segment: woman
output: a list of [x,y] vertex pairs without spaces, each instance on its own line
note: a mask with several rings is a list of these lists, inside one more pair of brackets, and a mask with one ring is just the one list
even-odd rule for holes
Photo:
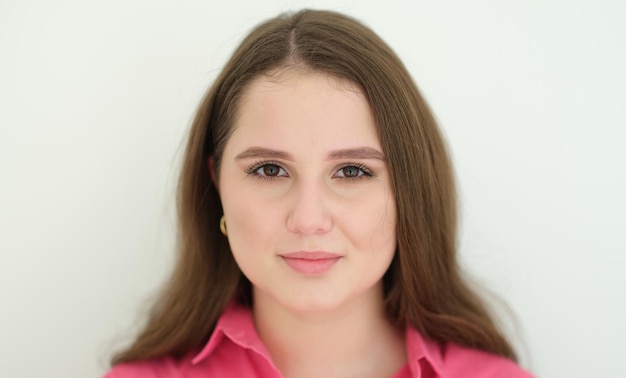
[[456,208],[453,174],[442,138],[431,113],[399,59],[383,41],[357,21],[337,13],[307,10],[291,15],[283,15],[259,25],[242,42],[201,103],[190,133],[179,185],[180,254],[173,275],[154,306],[149,322],[132,345],[114,358],[109,377],[529,377],[515,365],[514,350],[496,326],[478,296],[464,283],[455,258]]

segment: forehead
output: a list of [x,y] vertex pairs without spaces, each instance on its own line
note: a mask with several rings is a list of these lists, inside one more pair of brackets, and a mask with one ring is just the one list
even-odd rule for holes
[[288,97],[296,96],[300,97],[306,95],[307,89],[314,87],[319,91],[323,91],[327,93],[332,92],[336,95],[341,92],[343,96],[348,95],[354,99],[361,102],[367,103],[361,86],[349,80],[324,72],[318,71],[304,67],[287,67],[270,71],[260,75],[253,79],[244,88],[241,94],[238,109],[237,116],[247,109],[243,109],[246,103],[252,99],[257,100],[264,98],[270,100],[273,92],[278,92],[289,93]]
[[364,92],[360,85],[348,79],[323,71],[309,67],[303,64],[294,64],[276,68],[260,74],[253,78],[243,89],[241,99],[245,101],[250,92],[262,90],[270,90],[282,87],[297,87],[315,81],[323,82],[328,86],[337,90],[343,90],[352,92],[358,95],[362,96]]
[[275,143],[282,141],[297,143],[306,137],[310,143],[326,139],[329,145],[352,143],[363,143],[378,146],[378,135],[371,109],[363,93],[356,84],[324,73],[293,71],[283,71],[275,74],[261,76],[253,80],[243,92],[234,124],[232,137],[236,139],[254,138],[261,141],[273,138]]

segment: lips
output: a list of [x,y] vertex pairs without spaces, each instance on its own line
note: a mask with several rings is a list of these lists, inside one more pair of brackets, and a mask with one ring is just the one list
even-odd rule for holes
[[298,251],[279,255],[291,269],[298,273],[311,276],[324,274],[328,271],[343,257],[339,254],[321,251]]

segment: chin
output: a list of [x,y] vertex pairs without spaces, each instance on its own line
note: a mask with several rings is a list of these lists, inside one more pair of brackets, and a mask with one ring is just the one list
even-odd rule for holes
[[308,302],[300,303],[287,307],[291,312],[304,315],[307,314],[320,314],[329,313],[336,309],[340,306],[335,303],[312,301]]
[[301,294],[291,298],[276,298],[282,307],[288,311],[295,314],[306,315],[323,314],[332,312],[340,308],[343,302],[337,296],[320,296],[318,292],[318,295],[311,295]]

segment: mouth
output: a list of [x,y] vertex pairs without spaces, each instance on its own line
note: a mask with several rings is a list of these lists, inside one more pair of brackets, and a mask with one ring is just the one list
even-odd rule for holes
[[319,251],[308,252],[300,251],[298,252],[293,252],[279,255],[291,269],[298,273],[305,275],[312,276],[324,274],[332,268],[342,257],[341,255],[334,253]]

